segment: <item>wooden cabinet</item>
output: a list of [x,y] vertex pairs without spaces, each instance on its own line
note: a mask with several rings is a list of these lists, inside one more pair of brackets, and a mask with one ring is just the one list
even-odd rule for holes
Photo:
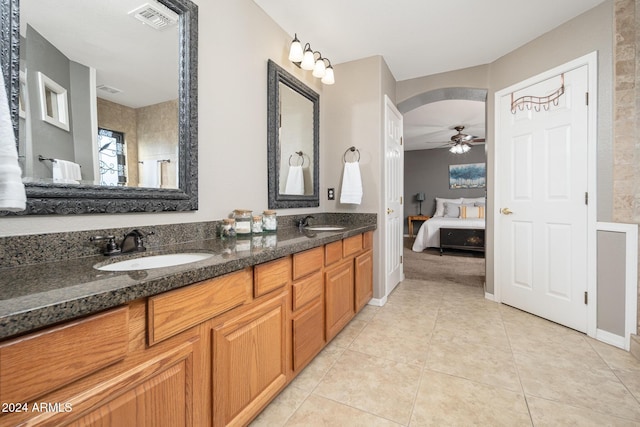
[[371,249],[355,258],[355,282],[354,286],[355,294],[355,311],[358,312],[369,302],[373,295],[373,255]]
[[352,260],[349,260],[325,271],[325,303],[326,325],[326,338],[329,342],[350,321],[355,314],[354,301],[354,269]]
[[[127,305],[0,343],[0,400],[4,403],[28,403],[29,412],[0,413],[0,427],[19,425],[74,426],[208,426],[247,425],[344,327],[372,296],[373,261],[372,252],[373,240],[371,232],[348,238],[161,294],[131,302]],[[34,412],[33,405],[41,402],[51,406]]]
[[194,358],[198,342],[191,341],[172,350],[154,357],[137,367],[97,387],[95,397],[105,397],[107,401],[68,425],[76,427],[84,426],[153,427],[177,427],[194,425],[195,392],[194,387]]
[[212,333],[213,352],[212,356],[213,376],[213,426],[246,425],[286,384],[286,331],[285,324],[286,296],[278,296],[258,305],[252,310],[213,329]]

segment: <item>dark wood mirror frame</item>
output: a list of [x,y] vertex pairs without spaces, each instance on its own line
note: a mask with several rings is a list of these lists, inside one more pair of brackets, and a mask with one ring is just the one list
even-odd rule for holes
[[[26,215],[113,213],[139,212],[182,211],[197,210],[198,206],[198,89],[197,85],[198,23],[198,6],[188,0],[157,0],[179,15],[179,123],[179,154],[178,189],[165,189],[122,187],[108,187],[93,185],[74,185],[26,183],[27,207],[25,211],[16,213],[0,212],[0,215]],[[18,131],[19,61],[19,27],[20,21],[19,0],[0,0],[0,63],[8,96],[14,129],[16,136]]]
[[[269,59],[268,64],[268,194],[268,205],[270,209],[313,207],[319,207],[319,95],[301,82],[295,77]],[[279,176],[281,157],[279,138],[280,99],[279,88],[281,82],[313,103],[313,195],[287,195],[279,193],[280,176]]]

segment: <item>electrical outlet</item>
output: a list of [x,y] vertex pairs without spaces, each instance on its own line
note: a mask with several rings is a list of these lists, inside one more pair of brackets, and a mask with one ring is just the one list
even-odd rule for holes
[[335,189],[333,188],[328,188],[327,194],[328,200],[335,200]]

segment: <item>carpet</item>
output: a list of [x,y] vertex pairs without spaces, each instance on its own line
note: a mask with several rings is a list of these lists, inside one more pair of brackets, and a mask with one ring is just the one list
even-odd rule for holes
[[475,287],[483,287],[485,280],[485,262],[484,253],[471,251],[446,250],[442,256],[437,248],[428,248],[419,253],[411,251],[414,238],[404,237],[403,268],[406,279],[411,279],[435,281],[445,283],[450,282]]

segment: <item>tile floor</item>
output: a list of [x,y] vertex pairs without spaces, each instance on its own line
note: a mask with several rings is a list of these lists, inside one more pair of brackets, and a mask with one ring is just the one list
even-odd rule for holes
[[251,426],[466,426],[470,425],[491,426],[640,426],[640,363],[626,352],[591,339],[577,332],[509,307],[485,300],[482,288],[452,283],[439,283],[421,280],[404,280],[395,290],[384,307],[367,306],[257,418]]

